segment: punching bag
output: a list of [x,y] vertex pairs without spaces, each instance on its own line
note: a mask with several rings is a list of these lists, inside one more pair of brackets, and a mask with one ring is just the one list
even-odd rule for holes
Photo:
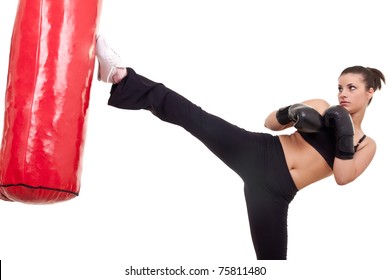
[[6,89],[4,123],[0,162],[0,199],[35,204],[46,204],[69,200],[78,195],[80,188],[80,182],[87,113],[95,59],[95,41],[100,12],[101,0],[19,0],[11,42],[7,85]]

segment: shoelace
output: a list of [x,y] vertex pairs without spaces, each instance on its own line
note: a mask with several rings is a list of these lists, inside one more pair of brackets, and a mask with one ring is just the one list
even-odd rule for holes
[[113,82],[115,83],[115,82],[111,77],[114,75],[116,71],[116,67],[118,67],[120,62],[120,57],[118,53],[110,47],[106,45],[107,50],[106,51],[106,57],[108,62],[110,66],[110,70],[107,76],[107,81],[105,82],[109,82],[111,78]]

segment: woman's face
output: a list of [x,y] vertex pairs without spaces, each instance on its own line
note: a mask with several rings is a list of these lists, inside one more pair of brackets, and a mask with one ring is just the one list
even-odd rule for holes
[[368,106],[369,100],[373,97],[374,90],[371,88],[367,91],[363,76],[361,74],[347,73],[349,74],[344,74],[339,77],[338,96],[339,104],[348,110],[351,114],[366,108]]

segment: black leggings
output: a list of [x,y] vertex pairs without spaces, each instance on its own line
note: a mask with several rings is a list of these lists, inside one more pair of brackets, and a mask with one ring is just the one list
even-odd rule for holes
[[210,150],[243,179],[245,195],[252,239],[256,253],[258,259],[286,259],[287,251],[287,217],[289,204],[293,199],[297,191],[288,169],[280,142],[278,137],[269,134],[249,132],[206,112],[180,95],[169,89],[162,84],[154,82],[136,73],[131,68],[127,68],[128,75],[119,83],[112,86],[111,94],[108,104],[121,109],[148,109],[161,120],[181,126],[207,146]]

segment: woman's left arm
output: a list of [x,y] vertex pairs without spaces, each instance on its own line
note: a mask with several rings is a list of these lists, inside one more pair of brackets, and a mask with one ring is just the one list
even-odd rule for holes
[[371,162],[375,154],[376,150],[376,144],[374,140],[370,137],[366,137],[365,141],[359,146],[359,149],[355,153],[352,159],[347,160],[343,159],[335,158],[334,162],[333,171],[334,177],[338,185],[344,185],[354,181],[357,177],[361,175]]

